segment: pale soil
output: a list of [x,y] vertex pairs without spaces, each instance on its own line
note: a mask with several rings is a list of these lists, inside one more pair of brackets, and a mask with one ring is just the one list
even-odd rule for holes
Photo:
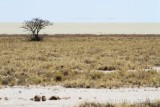
[[[78,106],[80,103],[85,102],[97,102],[104,103],[108,102],[115,103],[130,102],[130,103],[141,102],[145,101],[149,99],[151,101],[159,100],[160,98],[160,88],[130,88],[110,89],[85,89],[79,88],[81,89],[71,88],[65,88],[60,86],[56,86],[48,87],[50,86],[45,87],[39,86],[21,87],[17,86],[15,87],[1,87],[0,92],[0,99],[1,97],[0,103],[0,107],[39,107],[67,107]],[[32,98],[36,95],[42,95],[46,96],[47,100],[48,101],[42,102],[35,102],[30,100],[30,98]],[[52,95],[57,96],[58,96],[63,99],[57,100],[48,100]],[[7,99],[9,100],[5,100],[5,97],[9,98]]]
[[160,69],[160,66],[156,67],[154,67],[151,69],[158,71],[159,73]]
[[[54,23],[54,25],[53,26],[45,27],[47,28],[43,30],[39,33],[45,34],[43,33],[52,34],[160,34],[160,29],[159,31],[160,25],[160,23]],[[25,31],[21,28],[22,24],[23,23],[0,23],[0,34],[24,34],[29,32],[23,32]]]
[[[157,72],[160,72],[160,66],[155,66],[157,67],[153,67],[146,69],[144,69],[144,71],[148,71],[153,70]],[[110,70],[112,71],[106,70],[99,70],[99,72],[106,73],[116,72],[116,70]],[[127,70],[130,72],[135,72],[137,70]]]

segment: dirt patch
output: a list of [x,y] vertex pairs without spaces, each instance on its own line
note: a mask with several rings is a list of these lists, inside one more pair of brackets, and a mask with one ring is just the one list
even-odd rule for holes
[[[0,90],[0,94],[2,99],[0,101],[0,106],[7,107],[19,107],[23,106],[24,107],[28,107],[28,105],[31,107],[39,106],[40,105],[44,107],[50,107],[54,106],[63,107],[73,107],[78,105],[82,102],[88,101],[91,102],[97,102],[104,103],[108,102],[113,103],[122,103],[123,101],[130,102],[142,102],[147,100],[145,99],[150,99],[150,101],[156,100],[160,99],[160,88],[129,88],[109,89],[96,89],[90,88],[92,89],[78,88],[66,88],[58,86],[50,87],[33,86],[29,87],[13,87],[1,88]],[[37,102],[29,100],[34,96],[32,95],[36,95],[40,96],[40,101]],[[45,96],[47,100],[44,103],[42,100],[42,96]],[[47,98],[57,99],[61,98],[61,100],[50,100]],[[5,100],[6,96],[8,99],[9,100]],[[23,93],[19,93],[20,90]],[[54,96],[54,97],[52,96],[53,94]]]

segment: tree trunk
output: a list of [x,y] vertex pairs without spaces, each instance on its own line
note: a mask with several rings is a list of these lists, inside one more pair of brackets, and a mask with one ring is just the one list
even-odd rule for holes
[[40,39],[39,35],[37,34],[35,34],[35,40],[39,41]]
[[32,31],[32,35],[31,40],[36,41],[40,41],[40,38],[37,32],[36,31]]
[[32,31],[32,37],[30,38],[35,38],[35,31]]

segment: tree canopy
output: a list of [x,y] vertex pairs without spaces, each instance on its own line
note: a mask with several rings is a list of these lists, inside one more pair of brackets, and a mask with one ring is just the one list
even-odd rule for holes
[[47,26],[54,24],[48,21],[49,20],[44,20],[37,18],[33,18],[33,19],[29,21],[25,21],[23,24],[22,28],[23,28],[27,31],[31,32],[32,34],[32,39],[37,40],[38,41],[42,39],[39,37],[39,32]]

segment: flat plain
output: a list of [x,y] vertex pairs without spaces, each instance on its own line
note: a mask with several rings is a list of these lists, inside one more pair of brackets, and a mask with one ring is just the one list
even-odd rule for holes
[[[160,25],[160,23],[54,23],[53,26],[49,26],[45,29],[40,32],[43,34],[45,33],[50,34],[160,34],[160,29],[159,31]],[[26,32],[21,28],[22,24],[23,23],[1,23],[0,21],[0,34],[24,34],[24,33],[28,34],[30,32]]]
[[[159,107],[160,67],[160,35],[152,35],[154,34],[142,35],[135,34],[129,35],[114,35],[116,34],[106,35],[71,34],[45,35],[44,40],[39,42],[28,41],[27,35],[20,35],[0,35],[0,88],[0,106],[5,107],[29,107],[27,106],[34,107],[40,105],[44,107],[50,107],[54,106],[63,107],[102,107],[143,107],[147,106],[154,107]],[[37,95],[44,96],[48,99],[43,103],[42,101],[38,102],[32,101],[30,99]],[[48,100],[52,95],[60,98],[59,100],[53,101]]]
[[28,41],[25,37],[18,35],[7,36],[1,35],[0,40],[0,80],[0,85],[8,85],[12,86],[17,85],[61,85],[65,87],[97,88],[107,88],[130,87],[160,87],[160,72],[158,72],[160,64],[160,35],[95,35],[58,35],[48,36],[41,42],[32,42]]

